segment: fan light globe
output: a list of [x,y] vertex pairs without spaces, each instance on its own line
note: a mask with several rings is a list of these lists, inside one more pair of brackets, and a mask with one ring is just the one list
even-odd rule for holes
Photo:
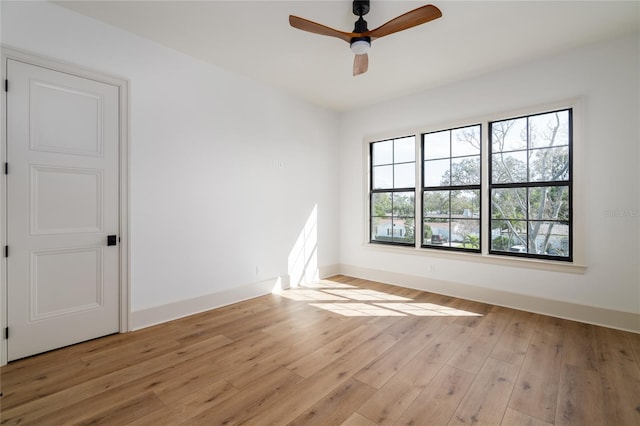
[[366,54],[371,46],[370,42],[369,42],[365,40],[358,40],[353,42],[352,42],[350,46],[351,50],[354,54],[359,55]]

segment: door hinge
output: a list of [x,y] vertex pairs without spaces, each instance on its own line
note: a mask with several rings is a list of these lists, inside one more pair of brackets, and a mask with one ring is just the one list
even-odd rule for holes
[[6,92],[8,92],[8,79],[5,79],[4,86],[5,93]]
[[4,257],[7,258],[8,258],[9,253],[9,249],[8,245],[5,245],[4,250]]
[[4,165],[4,174],[7,175],[8,175],[8,162],[5,162]]
[[6,327],[4,331],[5,339],[8,339],[9,337],[9,327]]

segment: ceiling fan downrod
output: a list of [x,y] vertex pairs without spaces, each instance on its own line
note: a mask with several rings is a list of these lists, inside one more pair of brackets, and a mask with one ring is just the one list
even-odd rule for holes
[[[359,17],[355,24],[353,33],[364,33],[369,31],[368,28],[367,23],[363,18],[370,10],[370,0],[353,0],[353,13]],[[368,36],[364,36],[360,37],[353,37],[350,41],[350,45],[352,52],[358,55],[366,54],[371,45],[371,38]]]

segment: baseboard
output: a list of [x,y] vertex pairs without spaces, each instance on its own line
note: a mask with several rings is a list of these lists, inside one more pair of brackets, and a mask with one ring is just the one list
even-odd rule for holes
[[640,333],[640,314],[620,311],[525,295],[487,288],[477,287],[464,284],[432,279],[423,277],[359,267],[353,265],[339,264],[338,269],[340,274],[429,292],[531,312],[566,319],[637,333]]
[[320,279],[321,279],[329,277],[340,274],[340,265],[336,264],[331,264],[333,265],[320,266],[319,269],[319,275]]
[[[288,275],[278,277],[249,284],[202,296],[142,310],[131,312],[131,330],[136,330],[210,310],[257,297],[290,287],[290,279]],[[339,264],[319,266],[318,274],[319,278],[325,278],[339,273]]]
[[239,302],[272,293],[274,289],[285,288],[289,287],[288,277],[279,277],[257,282],[190,299],[132,312],[131,317],[132,330],[136,330],[169,321]]

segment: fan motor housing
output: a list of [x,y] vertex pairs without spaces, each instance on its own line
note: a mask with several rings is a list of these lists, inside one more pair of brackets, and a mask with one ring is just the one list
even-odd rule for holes
[[365,15],[369,12],[370,8],[370,1],[368,0],[354,0],[353,3],[353,11],[354,15],[359,16],[361,16]]

